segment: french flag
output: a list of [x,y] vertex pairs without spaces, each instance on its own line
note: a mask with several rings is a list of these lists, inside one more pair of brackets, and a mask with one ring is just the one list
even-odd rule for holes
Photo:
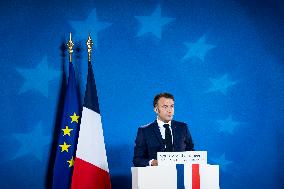
[[104,139],[101,119],[98,100],[95,81],[92,66],[90,60],[88,63],[88,72],[84,103],[82,114],[79,136],[78,141],[75,161],[71,187],[73,189],[111,189],[111,185],[109,172]]

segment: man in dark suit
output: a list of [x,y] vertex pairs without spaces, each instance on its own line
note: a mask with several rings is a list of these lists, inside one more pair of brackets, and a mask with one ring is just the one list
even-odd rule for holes
[[157,152],[170,152],[193,151],[194,147],[190,133],[186,124],[184,123],[172,120],[174,113],[174,98],[172,94],[166,93],[161,93],[156,95],[153,102],[154,110],[157,114],[157,119],[153,122],[145,126],[139,127],[137,135],[135,142],[133,162],[134,166],[138,167],[151,166],[158,166],[157,156]]

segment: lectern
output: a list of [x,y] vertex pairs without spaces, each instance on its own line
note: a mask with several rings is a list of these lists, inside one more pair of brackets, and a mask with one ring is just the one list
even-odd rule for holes
[[[157,156],[159,164],[158,166],[138,167],[131,167],[132,175],[132,189],[220,189],[219,184],[219,165],[211,165],[207,164],[207,151],[189,151],[187,152],[159,152]],[[177,165],[182,166],[182,170],[177,169]]]

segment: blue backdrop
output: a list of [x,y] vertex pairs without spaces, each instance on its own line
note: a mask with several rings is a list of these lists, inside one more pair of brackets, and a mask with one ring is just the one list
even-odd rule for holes
[[58,126],[68,69],[68,56],[65,44],[69,38],[69,31],[73,33],[75,46],[74,55],[74,64],[82,101],[85,88],[87,72],[87,55],[85,43],[90,32],[95,45],[92,61],[96,80],[109,165],[113,189],[124,189],[131,188],[131,171],[134,141],[138,127],[155,119],[152,104],[153,95],[166,90],[175,95],[176,112],[175,119],[189,123],[196,150],[207,150],[209,163],[221,165],[220,179],[221,189],[284,188],[284,165],[282,161],[284,157],[284,127],[284,55],[284,2],[279,0],[261,0],[257,1],[235,0],[170,0],[160,1],[122,0],[86,1],[66,0],[57,1],[15,0],[9,1],[1,0],[0,5],[0,86],[1,108],[0,145],[0,188],[44,188],[49,186],[53,137],[56,125]]

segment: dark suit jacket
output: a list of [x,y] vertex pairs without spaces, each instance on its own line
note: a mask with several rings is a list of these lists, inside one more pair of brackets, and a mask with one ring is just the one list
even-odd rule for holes
[[[135,143],[133,162],[134,166],[141,167],[148,166],[151,159],[157,159],[157,152],[163,152],[165,149],[165,144],[160,131],[157,121],[153,121],[155,122],[149,124],[145,126],[139,127]],[[184,123],[172,120],[171,124],[173,139],[173,152],[190,151],[194,151],[194,145],[190,133],[186,124]]]

